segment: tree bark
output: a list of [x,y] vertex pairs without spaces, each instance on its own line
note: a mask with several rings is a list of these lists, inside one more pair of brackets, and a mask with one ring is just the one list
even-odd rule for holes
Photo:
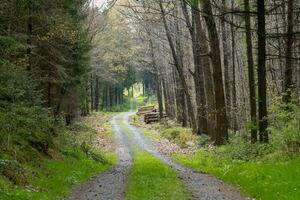
[[201,0],[201,4],[202,8],[203,16],[206,22],[210,43],[211,51],[211,59],[213,67],[214,93],[215,91],[216,114],[217,121],[216,122],[216,131],[213,137],[214,141],[216,145],[222,145],[228,141],[228,124],[226,112],[225,99],[223,85],[223,79],[221,61],[220,46],[219,41],[219,37],[214,19],[210,0]]
[[194,81],[196,94],[197,112],[197,122],[198,126],[197,133],[200,134],[208,134],[207,126],[207,122],[206,103],[206,97],[204,84],[203,67],[208,67],[203,65],[201,54],[204,52],[203,51],[200,44],[206,41],[201,41],[203,32],[202,27],[200,16],[198,9],[199,3],[194,3],[191,5],[192,13],[192,22],[190,22],[190,18],[188,13],[187,6],[185,1],[181,1],[181,5],[189,32],[192,39],[192,44],[194,63],[195,72],[193,74]]
[[254,65],[252,47],[251,23],[250,12],[250,5],[249,0],[244,0],[245,12],[246,37],[247,55],[248,71],[249,91],[250,109],[251,130],[251,142],[253,143],[257,142],[257,110],[256,99],[255,78]]
[[90,103],[91,111],[95,110],[94,109],[94,95],[93,80],[93,76],[91,73],[90,80]]
[[[235,112],[234,113],[231,117],[232,123],[233,123],[232,126],[233,131],[236,132],[238,128],[237,127],[237,106],[236,83],[236,51],[235,32],[234,27],[232,23],[231,25],[231,29],[232,47],[232,85],[232,106]],[[234,0],[231,0],[231,9],[234,10]],[[233,24],[234,23],[234,14],[231,14],[231,18]]]
[[283,99],[286,104],[290,103],[291,101],[291,97],[293,90],[293,70],[292,49],[294,40],[293,39],[293,33],[294,25],[293,27],[294,19],[294,12],[293,14],[294,8],[294,0],[288,0],[288,6],[287,11],[288,15],[287,22],[288,20],[287,29],[286,37],[287,35],[286,44],[286,56],[285,54],[286,60],[285,74],[284,83],[284,95]]
[[187,117],[186,105],[185,94],[183,90],[182,86],[180,83],[180,79],[177,70],[175,71],[174,69],[174,73],[175,79],[174,77],[175,83],[175,90],[177,113],[177,119],[178,123],[182,125],[183,127],[187,127],[188,124]]
[[99,83],[99,79],[98,75],[96,75],[95,80],[95,103],[94,101],[95,105],[95,110],[98,111],[99,109],[99,104],[100,92]]
[[257,31],[258,39],[258,65],[257,69],[258,73],[258,89],[259,109],[259,113],[258,111],[259,119],[259,136],[260,142],[268,142],[268,134],[267,130],[268,124],[267,116],[268,118],[267,109],[267,97],[266,76],[266,44],[265,11],[265,0],[257,0],[257,16],[258,27]]
[[[230,49],[229,51],[228,39],[227,28],[225,23],[226,21],[225,15],[222,15],[221,20],[222,41],[223,51],[223,59],[225,83],[225,99],[226,101],[227,115],[229,121],[231,117],[231,81],[229,65]],[[227,0],[222,0],[222,4],[224,12],[226,12],[227,8],[227,3],[226,5]],[[232,84],[232,87],[234,87],[234,84]]]
[[169,44],[174,62],[176,69],[178,72],[179,77],[184,91],[187,103],[187,106],[190,119],[191,126],[194,133],[198,132],[197,131],[197,126],[195,118],[194,110],[193,109],[191,97],[189,91],[189,89],[184,76],[183,68],[183,64],[181,59],[179,59],[177,54],[176,53],[175,47],[173,42],[171,34],[167,23],[165,11],[162,4],[162,1],[160,0],[159,3],[160,10],[162,15],[163,22],[166,34]]

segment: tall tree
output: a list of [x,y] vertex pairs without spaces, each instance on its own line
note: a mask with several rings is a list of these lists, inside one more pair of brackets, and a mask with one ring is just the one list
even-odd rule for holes
[[213,137],[216,145],[220,145],[225,143],[228,139],[228,122],[226,112],[225,98],[224,94],[223,83],[223,78],[221,62],[221,57],[219,40],[219,36],[214,18],[211,4],[211,0],[201,0],[201,4],[204,20],[205,18],[210,43],[211,53],[211,60],[213,67],[214,93],[215,91],[216,114],[216,131]]
[[286,48],[285,52],[286,62],[285,70],[284,85],[284,97],[283,99],[285,103],[290,103],[291,99],[291,96],[293,88],[293,62],[293,58],[292,50],[294,39],[293,40],[294,34],[293,36],[294,22],[294,0],[288,0],[287,3],[287,12],[288,14],[287,19],[287,23],[286,42]]
[[166,34],[171,51],[174,62],[174,64],[178,73],[185,95],[187,102],[187,106],[190,120],[192,129],[193,129],[193,132],[197,132],[197,126],[195,118],[194,110],[192,106],[193,105],[192,102],[191,97],[188,86],[186,80],[184,76],[183,66],[182,59],[180,59],[176,52],[175,46],[171,34],[168,23],[167,24],[166,13],[163,6],[162,0],[159,0],[159,5]]
[[[192,14],[192,18],[191,22],[188,10],[186,1],[182,0],[181,5],[182,9],[191,38],[192,42],[194,65],[195,71],[190,73],[193,75],[196,93],[197,113],[197,122],[198,126],[197,133],[200,134],[208,134],[208,125],[206,109],[206,96],[204,84],[204,74],[203,67],[208,67],[209,67],[209,62],[207,66],[203,66],[207,63],[202,62],[203,52],[203,46],[200,45],[202,44],[206,45],[206,41],[202,39],[205,34],[202,27],[201,20],[201,16],[199,10],[199,3],[198,1],[191,4]],[[207,49],[205,49],[205,53],[208,53]]]
[[246,32],[246,36],[247,56],[248,71],[249,91],[250,108],[251,128],[251,142],[253,143],[257,142],[257,113],[256,96],[255,79],[254,64],[252,47],[253,49],[252,42],[251,27],[250,8],[250,4],[249,0],[244,0],[245,20]]
[[258,91],[259,111],[258,113],[259,117],[259,136],[260,142],[268,142],[268,134],[267,130],[268,126],[268,121],[267,116],[268,118],[267,107],[267,98],[266,65],[266,43],[265,10],[265,0],[257,0],[257,21],[258,27],[257,25],[258,45],[258,53],[257,57],[258,61],[257,63],[258,65],[257,69],[258,77]]

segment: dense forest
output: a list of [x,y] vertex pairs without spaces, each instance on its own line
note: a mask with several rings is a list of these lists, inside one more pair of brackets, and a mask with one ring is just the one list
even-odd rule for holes
[[[39,154],[53,158],[50,152],[53,148],[65,153],[65,142],[76,136],[64,135],[65,131],[74,131],[78,120],[100,112],[106,113],[128,111],[133,104],[137,87],[144,101],[135,104],[145,104],[154,97],[161,122],[172,121],[179,130],[189,130],[189,134],[200,138],[201,142],[209,144],[209,148],[228,146],[229,154],[248,161],[263,155],[274,155],[295,161],[300,151],[300,0],[294,0],[146,0],[110,0],[106,1],[84,0],[2,0],[0,6],[0,177],[5,177],[15,185],[28,185],[22,165],[31,166],[30,161],[36,167],[40,162]],[[89,156],[94,155],[98,160],[103,157],[95,153],[80,140],[79,148]],[[0,191],[7,191],[1,188],[7,183],[0,180]],[[295,190],[300,190],[298,185]]]

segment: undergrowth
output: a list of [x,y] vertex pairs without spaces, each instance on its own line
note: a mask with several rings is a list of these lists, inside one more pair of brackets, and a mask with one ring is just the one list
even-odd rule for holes
[[[77,124],[68,128],[58,137],[53,140],[53,149],[48,149],[48,153],[44,155],[36,151],[37,157],[33,157],[26,161],[20,162],[17,160],[12,161],[6,160],[2,160],[3,163],[7,163],[11,169],[10,176],[2,172],[0,179],[0,199],[54,199],[63,199],[68,193],[73,185],[85,180],[109,167],[114,159],[113,155],[108,154],[104,155],[86,144],[87,143],[78,143],[82,140],[78,140],[76,135],[85,134],[94,134],[94,132],[91,128]],[[26,179],[22,183],[13,181],[12,176],[16,179]],[[13,162],[20,168],[12,168],[13,164],[8,162]],[[6,159],[11,158],[7,154]],[[18,172],[21,168],[22,174]],[[2,156],[6,154],[1,153]]]
[[[1,172],[0,179],[0,199],[14,199],[27,200],[32,199],[41,200],[39,199],[52,200],[63,199],[70,191],[73,186],[106,169],[115,161],[113,154],[104,154],[93,148],[77,136],[83,134],[92,137],[96,131],[82,124],[76,124],[67,128],[57,137],[53,139],[53,144],[52,148],[48,149],[46,154],[36,151],[37,157],[32,157],[25,161],[20,161],[15,159],[5,152],[1,152],[1,157],[6,157],[6,159],[1,158],[0,167]],[[9,166],[10,172],[8,177],[4,170],[6,165]],[[23,179],[26,181],[13,181],[15,180]],[[24,153],[28,153],[27,149]]]
[[27,71],[10,63],[0,63],[0,135],[0,199],[7,200],[51,199],[55,200],[64,198],[74,184],[76,184],[109,167],[114,159],[112,155],[103,154],[94,148],[90,146],[92,137],[97,134],[97,131],[87,124],[81,123],[76,123],[70,126],[66,127],[63,121],[58,116],[54,117],[51,110],[44,108],[40,92]]
[[213,174],[223,180],[231,183],[238,187],[246,194],[257,199],[268,200],[278,199],[281,200],[298,200],[300,196],[300,129],[300,109],[296,106],[292,106],[288,109],[280,104],[276,104],[271,107],[269,121],[270,125],[268,130],[270,134],[270,143],[266,144],[259,143],[251,144],[248,130],[241,131],[238,135],[231,134],[229,144],[219,147],[214,147],[210,145],[200,149],[196,154],[191,157],[184,155],[172,155],[180,163],[198,170]]

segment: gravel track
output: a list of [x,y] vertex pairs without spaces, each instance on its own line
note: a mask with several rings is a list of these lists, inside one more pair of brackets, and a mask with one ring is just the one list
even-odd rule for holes
[[179,177],[185,184],[188,190],[191,194],[191,199],[194,200],[245,200],[250,198],[243,197],[238,190],[231,186],[225,183],[210,175],[205,174],[197,172],[193,170],[182,166],[170,159],[168,156],[162,155],[156,151],[154,146],[151,141],[144,137],[140,133],[139,129],[129,124],[129,120],[130,116],[134,113],[125,113],[123,123],[125,124],[132,134],[135,141],[141,148],[147,151],[157,157],[166,164],[172,168],[177,171]]
[[[134,146],[137,145],[142,149],[150,153],[155,156],[175,170],[178,174],[179,179],[181,179],[190,193],[191,193],[191,200],[244,200],[249,199],[242,196],[238,190],[227,184],[226,184],[212,176],[194,171],[194,170],[184,167],[178,164],[165,155],[158,153],[151,141],[146,138],[141,134],[139,129],[129,124],[129,119],[132,112],[120,114],[114,117],[111,122],[113,126],[115,134],[116,152],[119,159],[117,165],[116,165],[105,172],[92,178],[87,182],[79,186],[75,187],[73,191],[67,199],[68,200],[123,200],[126,188],[127,178],[133,163],[132,153],[131,152]],[[130,135],[126,135],[121,128],[121,124],[125,125]]]
[[75,188],[67,199],[68,200],[123,200],[124,196],[127,179],[129,173],[133,162],[132,158],[131,149],[131,145],[128,138],[127,138],[126,134],[123,134],[117,122],[119,117],[115,116],[111,122],[113,126],[115,134],[116,149],[116,153],[118,157],[118,163],[114,166],[103,173],[97,176],[92,178],[87,182]]

